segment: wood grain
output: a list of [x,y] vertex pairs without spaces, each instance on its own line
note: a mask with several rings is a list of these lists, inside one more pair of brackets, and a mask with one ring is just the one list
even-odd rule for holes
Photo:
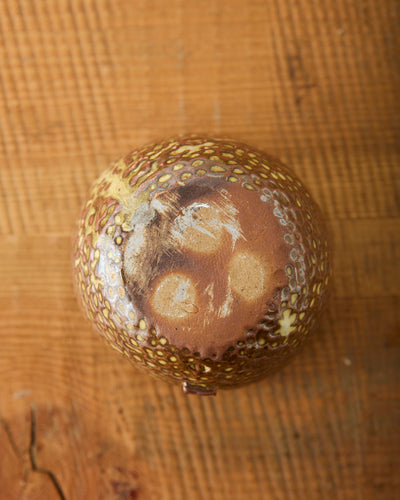
[[[208,499],[294,500],[301,499],[394,499],[399,497],[400,269],[399,178],[399,8],[395,0],[318,2],[314,0],[229,0],[145,0],[126,2],[119,0],[1,0],[0,5],[0,471],[0,499]],[[186,132],[202,132],[232,137],[263,149],[287,162],[307,185],[324,210],[332,231],[335,259],[334,285],[330,304],[310,345],[283,371],[264,381],[208,399],[182,395],[181,389],[155,381],[109,351],[83,319],[73,294],[70,263],[71,237],[78,214],[93,180],[111,161],[136,146],[158,138]]]

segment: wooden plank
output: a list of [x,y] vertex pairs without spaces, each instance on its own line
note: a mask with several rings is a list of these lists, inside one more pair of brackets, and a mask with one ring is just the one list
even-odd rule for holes
[[[44,2],[2,0],[0,8],[0,498],[9,500],[65,498],[207,500],[395,499],[400,491],[399,465],[399,339],[400,157],[398,123],[398,36],[399,12],[395,0],[330,2],[274,0],[185,0],[125,2],[121,0],[51,0]],[[186,132],[203,132],[240,139],[282,158],[302,178],[325,212],[333,234],[334,272],[332,298],[311,343],[283,371],[265,381],[209,398],[185,397],[180,389],[154,380],[108,349],[82,317],[73,293],[70,260],[71,236],[81,206],[95,177],[112,161],[134,147],[158,138]]]
[[[21,418],[30,414],[29,405],[20,404],[29,399],[36,407],[37,461],[41,468],[51,471],[60,483],[67,498],[95,495],[100,481],[101,491],[112,493],[114,487],[148,492],[144,497],[161,498],[243,497],[262,498],[275,495],[279,498],[351,496],[384,498],[400,486],[396,469],[398,442],[395,438],[397,425],[392,415],[395,394],[398,388],[398,356],[399,299],[337,299],[312,344],[278,375],[244,389],[220,393],[216,399],[185,398],[179,389],[150,379],[96,341],[92,342],[91,332],[83,331],[79,339],[67,341],[75,344],[72,355],[61,345],[48,345],[44,354],[30,345],[21,357],[19,368],[2,354],[1,365],[13,382],[2,376],[2,394],[9,397],[3,422],[13,422],[13,435],[29,434],[29,426],[16,425],[15,414]],[[61,351],[70,362],[68,367],[54,354]],[[3,477],[2,484],[14,485],[13,475]],[[1,448],[12,458],[13,451],[10,446]],[[79,347],[86,344],[86,352]],[[87,361],[89,356],[97,361]]]
[[[145,478],[138,481],[143,489],[152,485],[159,493],[164,480],[169,489],[164,498],[203,498],[207,496],[241,498],[249,490],[252,498],[262,498],[266,491],[275,492],[279,484],[281,499],[309,495],[329,498],[329,491],[343,492],[344,497],[386,487],[388,479],[394,479],[397,444],[392,437],[396,427],[390,411],[398,386],[398,361],[399,297],[384,294],[385,283],[379,282],[380,267],[369,278],[378,288],[357,298],[347,295],[334,297],[314,342],[281,374],[248,388],[219,394],[216,400],[184,397],[180,390],[150,379],[104,345],[82,318],[73,297],[68,258],[68,239],[63,237],[27,238],[21,250],[15,237],[7,237],[0,261],[5,262],[5,251],[19,258],[19,267],[10,272],[5,264],[0,271],[4,286],[0,298],[3,313],[0,334],[4,340],[0,358],[1,391],[7,402],[3,419],[8,422],[16,410],[28,419],[31,409],[21,401],[31,401],[37,409],[41,467],[51,470],[73,498],[79,490],[93,496],[104,458],[100,451],[106,447],[108,459],[135,463]],[[105,491],[114,484],[136,484],[125,468],[120,478],[118,466],[109,473]],[[383,252],[379,246],[369,246],[371,252]],[[358,235],[354,230],[349,233],[357,243]],[[349,237],[348,243],[353,249],[357,245]],[[159,476],[148,481],[146,474]],[[30,269],[32,262],[42,264]],[[97,452],[99,458],[91,460]]]

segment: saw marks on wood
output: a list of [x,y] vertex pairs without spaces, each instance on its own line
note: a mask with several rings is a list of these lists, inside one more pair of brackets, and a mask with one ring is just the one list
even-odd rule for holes
[[[0,499],[61,499],[56,483],[66,499],[203,500],[396,499],[399,491],[399,269],[399,166],[398,31],[399,17],[396,1],[289,2],[285,0],[141,2],[64,0],[37,2],[0,1],[0,461]],[[216,398],[199,398],[148,377],[110,351],[93,332],[76,305],[71,278],[71,234],[92,182],[107,166],[129,150],[153,140],[187,132],[207,133],[245,141],[286,161],[308,187],[329,218],[334,246],[334,289],[329,307],[312,343],[278,375],[237,391],[220,392]],[[32,410],[35,416],[35,439],[32,447]]]

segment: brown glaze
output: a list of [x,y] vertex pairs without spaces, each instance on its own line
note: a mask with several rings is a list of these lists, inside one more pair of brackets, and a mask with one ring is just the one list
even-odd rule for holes
[[319,211],[300,181],[282,165],[264,154],[232,141],[191,136],[172,140],[135,151],[112,166],[97,182],[83,212],[75,250],[74,273],[78,291],[88,316],[115,349],[164,378],[182,381],[186,392],[210,394],[218,388],[248,382],[275,370],[291,357],[308,335],[322,306],[329,275],[329,258],[327,242],[322,229]]

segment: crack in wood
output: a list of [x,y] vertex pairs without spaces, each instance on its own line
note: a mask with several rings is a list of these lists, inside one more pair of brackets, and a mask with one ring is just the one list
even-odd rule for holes
[[53,484],[61,500],[66,500],[66,497],[54,473],[50,470],[39,467],[36,462],[36,440],[37,436],[36,417],[36,407],[31,403],[31,420],[30,439],[29,454],[32,471],[47,475]]
[[20,459],[21,459],[21,454],[18,448],[14,439],[10,428],[7,422],[1,417],[0,418],[0,424],[3,428],[6,434],[12,449],[16,456]]

